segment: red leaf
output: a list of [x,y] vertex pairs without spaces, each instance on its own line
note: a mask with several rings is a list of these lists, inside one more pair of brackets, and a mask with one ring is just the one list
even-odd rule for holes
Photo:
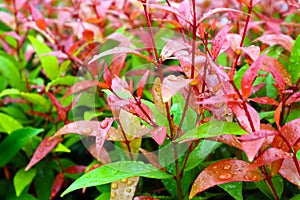
[[278,106],[279,105],[278,101],[275,100],[269,97],[259,97],[255,98],[252,98],[248,100],[261,104],[265,104]]
[[38,18],[40,19],[36,19],[35,22],[38,28],[40,28],[40,29],[45,31],[47,27],[47,25],[44,19]]
[[229,145],[238,149],[241,149],[242,151],[242,146],[240,141],[238,140],[236,136],[228,134],[224,134],[226,135],[221,135],[216,137],[210,138],[212,140],[223,143],[224,144],[225,144]]
[[134,197],[134,200],[158,200],[160,199],[149,196],[137,196],[139,197]]
[[167,102],[178,92],[190,83],[193,80],[185,79],[180,76],[179,76],[170,75],[164,79],[162,85],[161,89],[162,93],[162,98],[163,102]]
[[226,24],[217,34],[214,38],[212,42],[212,45],[211,54],[214,60],[215,59],[217,58],[222,47],[226,39],[226,35],[227,35],[231,27],[230,27],[231,25],[230,24]]
[[253,132],[249,134],[242,135],[240,138],[240,140],[245,141],[251,141],[259,139],[268,137],[269,136],[273,136],[278,135],[278,132],[275,130],[258,130],[260,131]]
[[62,172],[58,174],[54,180],[51,191],[51,194],[50,199],[53,199],[57,194],[59,192],[63,185],[64,179],[64,172],[63,174]]
[[47,25],[44,18],[43,14],[37,9],[36,8],[35,6],[31,5],[30,4],[31,14],[38,28],[40,28],[40,29],[45,31],[47,27]]
[[20,10],[24,5],[26,2],[27,4],[27,0],[14,0],[15,8],[16,6],[16,11]]
[[63,98],[64,98],[72,94],[87,90],[88,89],[92,87],[95,87],[99,85],[100,86],[98,81],[94,80],[85,80],[83,81],[75,83],[72,87],[69,88],[69,89],[65,94]]
[[292,85],[292,80],[291,76],[282,64],[275,58],[267,56],[261,67],[261,69],[267,72],[270,72],[274,78],[275,81],[278,87],[283,90],[286,84],[290,86]]
[[190,200],[197,194],[211,187],[221,184],[231,182],[235,182],[240,181],[249,182],[260,181],[264,179],[264,177],[260,171],[258,170],[247,171],[248,166],[249,168],[249,163],[241,160],[228,159],[226,160],[222,160],[215,163],[209,166],[201,172],[197,178],[194,182],[190,194]]
[[281,129],[281,135],[288,141],[290,146],[294,146],[296,142],[300,139],[300,118],[293,120],[284,125]]
[[247,104],[246,104],[248,112],[249,112],[251,120],[252,120],[254,130],[252,130],[252,128],[244,108],[242,104],[235,102],[228,102],[227,104],[228,106],[232,111],[237,119],[237,120],[242,128],[244,128],[246,131],[250,133],[255,131],[259,131],[260,129],[260,120],[259,116],[257,112],[254,108]]
[[60,120],[65,121],[67,117],[67,113],[66,110],[61,104],[55,96],[50,92],[46,92],[46,93],[48,96],[50,100],[55,107],[57,111],[57,113],[59,117],[59,119],[62,119]]
[[138,97],[140,97],[141,99],[144,88],[145,85],[150,72],[148,69],[144,75],[143,75],[138,84],[137,89],[137,93]]
[[282,109],[282,103],[281,101],[275,111],[274,116],[274,120],[277,126],[277,127],[281,127],[280,122],[281,115]]
[[246,154],[249,161],[252,162],[257,154],[261,148],[265,140],[265,138],[261,138],[259,139],[258,139],[250,141],[242,141],[242,148],[245,153]]
[[159,127],[150,132],[150,133],[152,137],[157,143],[157,144],[161,145],[163,144],[165,139],[167,135],[167,128],[164,126],[160,126],[162,127]]
[[291,52],[294,45],[293,43],[293,39],[289,36],[284,34],[266,34],[268,35],[264,35],[254,40],[254,42],[259,40],[260,41],[267,44],[271,46],[278,44],[282,46],[287,50],[290,52]]
[[94,32],[90,30],[86,29],[82,32],[83,38],[87,41],[93,41],[94,39]]
[[66,125],[57,131],[53,137],[57,137],[58,136],[67,134],[74,133],[82,135],[94,136],[95,137],[96,147],[96,152],[100,153],[102,148],[108,132],[114,120],[113,118],[107,118],[101,122],[95,121],[77,121]]
[[252,45],[248,47],[241,47],[241,51],[242,49],[244,53],[250,56],[250,58],[254,61],[258,59],[260,55],[260,47]]
[[295,93],[288,98],[286,102],[287,105],[289,105],[296,102],[300,102],[300,92],[297,92]]
[[248,69],[243,76],[241,84],[242,93],[245,98],[248,98],[251,93],[251,91],[252,85],[257,76],[259,69],[260,69],[263,62],[266,58],[266,54],[264,54],[256,60],[255,61]]
[[85,171],[86,167],[87,166],[82,166],[79,165],[75,166],[71,166],[64,170],[65,173],[73,174],[82,173]]
[[248,167],[248,170],[252,170],[261,166],[267,165],[275,161],[288,158],[291,158],[293,155],[287,152],[277,148],[269,148],[257,157],[253,163]]
[[228,8],[217,8],[210,10],[206,13],[205,12],[201,18],[200,18],[199,22],[203,22],[206,19],[212,15],[223,12],[230,12],[243,13],[242,11],[234,9]]
[[[284,159],[284,160],[279,171],[279,172],[285,179],[294,184],[298,186],[299,188],[300,184],[300,176],[299,176],[297,168],[293,159],[291,158],[287,158],[289,159]],[[298,161],[298,165],[300,165],[299,160],[296,161]]]
[[103,80],[104,78],[105,84],[106,84],[110,86],[112,85],[112,76],[110,71],[107,66],[107,64],[105,64],[104,67]]
[[62,139],[60,138],[56,138],[50,139],[50,137],[45,137],[47,138],[44,138],[35,151],[28,165],[26,166],[25,171],[27,171],[33,166],[46,156],[49,152],[55,148],[58,143],[62,141]]
[[[104,164],[107,164],[111,162],[110,156],[106,149],[104,147],[102,148],[100,153],[97,153],[96,149],[96,145],[94,144],[90,146],[89,146],[88,150],[92,156],[100,162]],[[110,131],[112,128],[111,126],[111,128]]]

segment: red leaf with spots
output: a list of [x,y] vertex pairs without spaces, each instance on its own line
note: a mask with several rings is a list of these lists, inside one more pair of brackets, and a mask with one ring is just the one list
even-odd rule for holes
[[248,166],[249,168],[249,163],[241,160],[228,159],[226,160],[222,160],[215,163],[209,166],[201,172],[197,178],[194,182],[190,194],[190,199],[194,197],[197,194],[206,190],[207,189],[220,184],[231,182],[235,182],[240,181],[249,182],[260,181],[264,179],[263,174],[258,170],[247,171]]
[[262,64],[266,57],[266,54],[265,54],[260,57],[253,63],[252,64],[248,69],[243,76],[241,84],[241,88],[243,96],[246,98],[248,98],[251,93],[251,90],[253,83],[257,76],[259,70]]
[[296,102],[300,102],[300,92],[297,92],[295,93],[288,98],[286,102],[287,105],[289,105]]
[[46,92],[47,95],[52,103],[55,107],[58,115],[59,116],[59,120],[60,119],[63,121],[65,121],[67,117],[67,113],[66,110],[61,104],[55,96],[50,92]]
[[226,35],[227,35],[231,27],[231,25],[230,24],[226,24],[217,34],[214,38],[212,42],[212,46],[211,53],[212,56],[215,60],[217,58],[222,47],[226,39]]
[[265,140],[265,138],[261,138],[259,139],[248,141],[242,141],[242,149],[245,153],[246,154],[249,161],[252,162],[257,154],[261,148]]
[[265,104],[278,106],[279,105],[278,101],[275,100],[269,97],[259,97],[255,98],[252,98],[248,100],[261,104]]
[[[98,81],[94,80],[86,80],[79,82],[75,83],[72,87],[71,86],[65,94],[63,98],[64,98],[72,94],[84,91],[92,87],[100,86],[101,87],[100,83]],[[107,85],[102,83],[104,87],[105,85]]]
[[64,182],[64,173],[59,173],[54,180],[51,191],[51,194],[50,199],[53,199],[55,196],[56,198],[56,196],[62,187]]
[[253,163],[248,167],[248,170],[251,170],[257,168],[261,166],[267,165],[275,161],[283,159],[290,158],[292,157],[292,154],[289,153],[280,149],[276,148],[269,148],[257,157]]
[[[294,184],[298,186],[299,188],[300,184],[300,174],[299,176],[298,171],[294,161],[292,158],[287,158],[289,159],[284,159],[284,160],[279,171],[279,172],[285,179]],[[300,163],[299,160],[297,160],[299,167]]]
[[71,166],[64,170],[65,173],[73,174],[82,173],[85,171],[86,167],[87,166],[82,166],[76,165],[78,166]]
[[276,109],[274,115],[274,120],[277,126],[277,127],[281,127],[280,122],[281,115],[282,109],[282,102],[281,102]]
[[284,125],[281,129],[281,134],[288,142],[290,146],[294,146],[295,145],[298,140],[299,142],[300,136],[300,118],[293,120]]
[[152,131],[150,133],[152,137],[156,142],[157,144],[162,145],[164,142],[167,135],[167,128],[165,126],[161,126],[161,127],[156,128]]
[[35,151],[28,165],[26,166],[25,171],[27,171],[28,170],[42,159],[51,151],[55,148],[58,143],[62,141],[62,139],[60,138],[56,138],[50,139],[50,137],[45,137],[47,138],[44,138]]
[[145,85],[150,72],[148,69],[144,75],[143,75],[138,84],[137,89],[137,93],[138,97],[140,97],[141,99],[144,88]]

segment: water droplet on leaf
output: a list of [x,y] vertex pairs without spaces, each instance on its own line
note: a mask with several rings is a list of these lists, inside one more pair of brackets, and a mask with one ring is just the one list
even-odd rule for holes
[[232,174],[230,173],[224,173],[218,176],[220,177],[217,177],[221,180],[227,180],[231,178],[232,178]]
[[93,130],[92,128],[85,128],[83,129],[82,129],[81,133],[84,134],[91,134]]

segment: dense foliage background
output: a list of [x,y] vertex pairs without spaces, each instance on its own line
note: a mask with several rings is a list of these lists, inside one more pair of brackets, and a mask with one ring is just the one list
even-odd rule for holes
[[162,199],[300,199],[300,103],[300,12],[299,1],[295,0],[147,0],[1,0],[0,8],[0,199],[42,200],[47,199]]

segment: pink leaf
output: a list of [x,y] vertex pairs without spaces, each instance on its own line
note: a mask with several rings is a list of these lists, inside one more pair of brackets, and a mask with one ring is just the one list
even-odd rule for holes
[[253,132],[249,134],[242,135],[240,138],[241,141],[253,141],[258,139],[265,138],[269,136],[273,136],[278,135],[278,131],[274,130],[258,130],[260,131]]
[[297,92],[295,93],[288,98],[286,102],[287,105],[289,105],[296,102],[300,102],[300,92]]
[[140,97],[141,99],[144,88],[145,85],[150,72],[148,69],[146,72],[142,77],[139,82],[137,86],[137,93],[138,97]]
[[107,66],[107,64],[105,64],[104,67],[103,80],[104,78],[105,84],[106,84],[110,86],[112,85],[112,76],[110,71]]
[[222,47],[226,39],[226,37],[230,29],[231,24],[226,24],[217,34],[214,38],[212,42],[212,45],[211,54],[214,60],[215,59],[217,58]]
[[275,100],[269,97],[259,97],[255,98],[252,98],[248,100],[261,104],[265,104],[278,106],[279,105],[278,101]]
[[258,59],[260,55],[260,47],[252,45],[248,47],[241,47],[241,50],[246,54],[254,61]]
[[156,128],[152,131],[150,133],[152,137],[157,143],[157,144],[161,145],[163,144],[165,139],[167,135],[167,128],[165,126],[161,126],[161,127]]
[[287,158],[291,158],[292,156],[293,155],[289,153],[280,149],[276,148],[269,148],[257,157],[253,163],[248,167],[248,170],[252,170],[261,166],[267,165],[275,161]]
[[[284,160],[279,171],[279,172],[285,179],[294,184],[298,186],[299,188],[300,184],[300,177],[297,168],[293,159],[291,158],[287,158],[289,159],[284,159]],[[299,160],[297,160],[298,164],[299,165],[300,165]]]
[[50,200],[54,198],[60,190],[62,188],[64,181],[64,173],[59,173],[54,180],[52,187],[51,192]]
[[162,89],[162,96],[163,102],[167,102],[178,92],[190,83],[193,80],[184,79],[183,77],[179,76],[170,75],[163,80],[161,91]]
[[209,10],[206,14],[205,12],[201,18],[200,18],[199,22],[203,22],[206,19],[212,15],[219,13],[226,12],[230,12],[243,13],[242,11],[234,9],[228,8],[216,8],[211,10]]
[[254,40],[254,42],[256,41],[260,41],[267,44],[271,46],[278,44],[282,46],[287,50],[290,52],[291,52],[294,45],[293,43],[293,39],[289,36],[284,34],[266,34],[268,35],[264,35]]
[[59,117],[59,119],[62,119],[60,120],[65,121],[67,117],[67,113],[66,110],[61,104],[55,96],[50,92],[46,92],[46,93],[48,96],[51,102],[55,107],[57,111],[57,113]]
[[16,8],[17,11],[21,9],[24,5],[26,2],[27,4],[27,0],[14,0],[14,1]]
[[[106,149],[104,147],[102,148],[100,153],[97,153],[96,146],[96,144],[92,144],[94,145],[89,146],[88,150],[92,156],[100,162],[104,164],[107,164],[111,162],[110,156]],[[112,128],[111,126],[111,128],[110,131]]]
[[215,163],[209,166],[201,172],[197,178],[194,182],[190,194],[190,200],[197,194],[211,187],[221,184],[231,182],[235,182],[239,181],[248,182],[260,181],[264,179],[263,174],[258,170],[247,171],[248,166],[249,168],[249,163],[241,160],[228,159],[226,160],[222,160]]
[[43,140],[39,145],[35,151],[28,165],[26,166],[25,171],[29,171],[28,170],[42,159],[51,151],[55,148],[58,143],[62,141],[62,139],[60,138],[56,138],[50,139],[50,137],[47,137],[43,139]]
[[248,141],[242,141],[242,148],[245,153],[246,154],[249,161],[252,162],[261,148],[265,140],[265,138],[261,138],[259,139]]
[[87,166],[83,166],[78,165],[74,166],[71,166],[64,170],[65,173],[73,174],[82,173],[85,171],[86,167]]
[[262,64],[266,57],[266,54],[264,54],[256,60],[255,61],[248,69],[243,76],[241,84],[242,93],[245,98],[248,98],[251,93],[251,91],[252,85],[257,76],[258,72],[261,67]]
[[98,81],[94,80],[86,80],[79,82],[75,83],[72,87],[71,86],[65,94],[63,98],[64,98],[72,94],[87,90],[88,89],[92,87],[94,87],[98,86]]
[[300,118],[293,120],[284,125],[281,129],[281,135],[286,138],[286,139],[289,143],[290,146],[294,146],[296,142],[300,139]]

